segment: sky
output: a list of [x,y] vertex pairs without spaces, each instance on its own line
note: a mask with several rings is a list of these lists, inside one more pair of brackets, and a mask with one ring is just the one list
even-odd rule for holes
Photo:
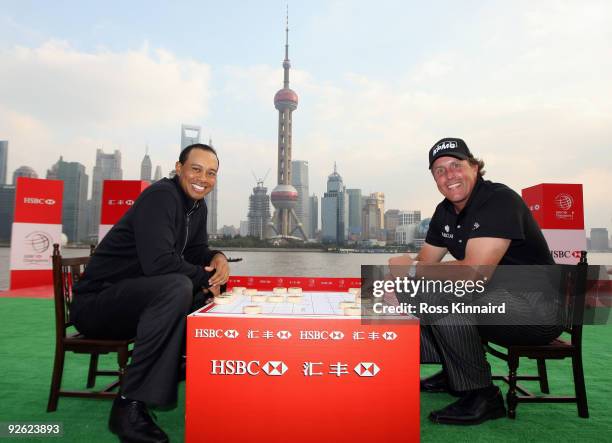
[[[361,188],[364,194],[385,192],[385,209],[419,210],[428,217],[441,199],[427,167],[427,150],[441,137],[462,137],[475,155],[485,160],[488,179],[506,184],[516,190],[542,183],[580,183],[584,185],[585,228],[606,227],[612,232],[612,31],[612,3],[608,1],[389,1],[291,1],[289,4],[291,86],[300,98],[293,116],[293,159],[309,161],[310,193],[322,196],[335,161],[347,188]],[[218,226],[238,224],[247,217],[248,199],[257,177],[268,175],[265,184],[270,190],[276,185],[277,113],[272,102],[275,92],[282,87],[286,1],[163,1],[0,1],[0,139],[9,140],[8,177],[20,165],[32,166],[42,178],[59,157],[84,164],[91,180],[96,150],[121,151],[124,179],[138,179],[146,145],[153,163],[168,172],[178,157],[181,123],[201,126],[204,143],[211,139],[220,156]]]

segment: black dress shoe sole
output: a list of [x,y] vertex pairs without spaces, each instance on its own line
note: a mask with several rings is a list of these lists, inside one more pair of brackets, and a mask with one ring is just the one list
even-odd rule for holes
[[439,417],[435,415],[432,411],[429,416],[429,420],[435,423],[441,424],[462,425],[475,425],[480,424],[488,420],[498,419],[499,418],[506,417],[506,408],[498,408],[493,410],[489,411],[476,419],[472,420],[468,420],[451,417]]
[[462,395],[459,391],[450,390],[446,388],[428,388],[420,386],[420,392],[429,393],[446,393],[451,395],[455,397],[462,397]]

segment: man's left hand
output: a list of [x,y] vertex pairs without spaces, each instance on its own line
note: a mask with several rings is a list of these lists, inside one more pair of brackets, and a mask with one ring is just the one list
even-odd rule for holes
[[230,268],[226,257],[222,254],[216,254],[212,259],[210,265],[204,268],[207,272],[211,272],[215,269],[215,272],[209,280],[209,286],[213,287],[218,286],[225,284],[228,280],[230,272]]

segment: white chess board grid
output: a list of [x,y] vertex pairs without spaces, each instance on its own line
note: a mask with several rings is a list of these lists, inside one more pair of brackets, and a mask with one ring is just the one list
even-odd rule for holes
[[[355,301],[355,295],[347,292],[333,292],[318,291],[314,292],[302,292],[303,299],[300,303],[280,302],[252,302],[251,296],[241,295],[234,296],[234,301],[229,304],[216,305],[214,303],[193,314],[197,316],[204,316],[208,315],[217,316],[286,317],[294,316],[307,317],[321,317],[340,316],[350,318],[344,315],[343,311],[338,304],[343,301]],[[262,314],[243,314],[243,308],[247,305],[258,305],[262,306]],[[258,294],[272,295],[272,291],[258,291]]]

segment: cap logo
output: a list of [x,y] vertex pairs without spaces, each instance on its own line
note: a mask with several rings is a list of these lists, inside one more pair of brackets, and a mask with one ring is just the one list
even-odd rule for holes
[[439,144],[435,147],[433,151],[432,156],[435,156],[438,152],[442,150],[453,149],[457,148],[457,143],[453,141],[447,141]]

